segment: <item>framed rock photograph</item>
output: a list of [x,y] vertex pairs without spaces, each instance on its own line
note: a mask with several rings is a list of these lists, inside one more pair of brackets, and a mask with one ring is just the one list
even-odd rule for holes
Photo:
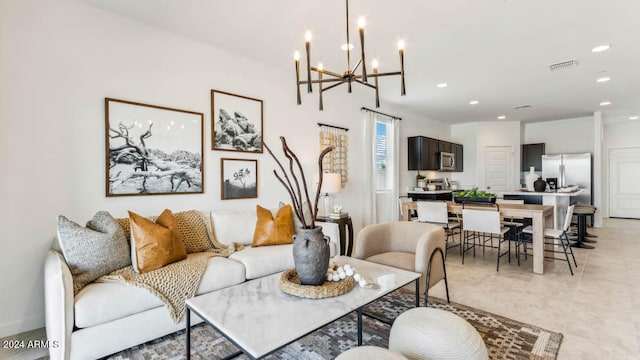
[[238,159],[221,158],[221,200],[254,198],[258,198],[258,175],[257,160],[245,159]]
[[203,134],[204,117],[203,113],[114,99],[105,98],[106,168],[106,196],[117,196],[202,193],[204,181],[202,157],[204,149]]
[[243,96],[217,90],[211,90],[212,122],[212,150],[239,151],[244,152],[263,153],[263,148],[262,142],[263,136],[263,101],[258,99]]

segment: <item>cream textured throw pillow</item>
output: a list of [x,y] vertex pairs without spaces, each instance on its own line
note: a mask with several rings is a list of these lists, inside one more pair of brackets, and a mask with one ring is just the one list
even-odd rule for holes
[[99,211],[85,227],[67,219],[63,215],[58,216],[58,223],[57,234],[63,254],[73,276],[74,294],[78,292],[85,286],[99,277],[110,273],[131,264],[129,248],[124,232],[120,226],[107,211]]
[[173,214],[178,226],[179,231],[187,253],[197,253],[213,249],[212,241],[209,237],[209,233],[206,221],[208,221],[201,212],[194,210],[188,210],[190,211],[179,212]]

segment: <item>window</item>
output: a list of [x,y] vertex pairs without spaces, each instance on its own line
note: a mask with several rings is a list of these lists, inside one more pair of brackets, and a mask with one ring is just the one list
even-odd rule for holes
[[375,129],[376,129],[375,136],[375,160],[376,182],[376,191],[391,191],[391,182],[392,178],[391,169],[393,168],[390,145],[390,141],[393,139],[391,135],[392,130],[389,123],[378,120],[376,120]]

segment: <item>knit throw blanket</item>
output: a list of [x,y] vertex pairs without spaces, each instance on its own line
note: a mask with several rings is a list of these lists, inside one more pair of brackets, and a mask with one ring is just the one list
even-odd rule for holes
[[[228,257],[233,253],[244,248],[242,244],[234,243],[228,246],[218,242],[214,236],[209,235],[209,240],[214,247],[203,252],[189,254],[187,259],[170,264],[150,272],[139,274],[134,271],[132,266],[128,266],[98,278],[95,282],[110,283],[124,283],[144,289],[160,299],[166,306],[174,322],[179,323],[184,314],[186,306],[185,300],[194,297],[207,267],[207,263],[211,257],[218,256]],[[210,225],[206,224],[210,234]]]

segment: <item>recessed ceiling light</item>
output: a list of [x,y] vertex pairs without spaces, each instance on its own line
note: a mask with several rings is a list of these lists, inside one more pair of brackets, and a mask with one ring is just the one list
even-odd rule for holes
[[448,86],[448,84],[446,83],[438,83],[436,86],[439,88],[444,88]]
[[609,101],[603,101],[605,102],[601,102],[600,105],[601,106],[607,106],[611,105],[611,102]]
[[611,80],[611,78],[609,77],[601,77],[596,80],[598,83],[607,82]]
[[475,105],[479,104],[479,101],[477,100],[473,100],[468,103],[471,105]]
[[502,120],[506,119],[506,116],[505,115],[501,115],[497,117],[497,119]]
[[634,116],[630,116],[629,119],[632,120],[638,120],[640,117],[637,115],[632,115]]
[[602,44],[604,45],[601,45],[594,47],[591,51],[595,53],[600,52],[602,52],[610,49],[610,45],[606,44]]

